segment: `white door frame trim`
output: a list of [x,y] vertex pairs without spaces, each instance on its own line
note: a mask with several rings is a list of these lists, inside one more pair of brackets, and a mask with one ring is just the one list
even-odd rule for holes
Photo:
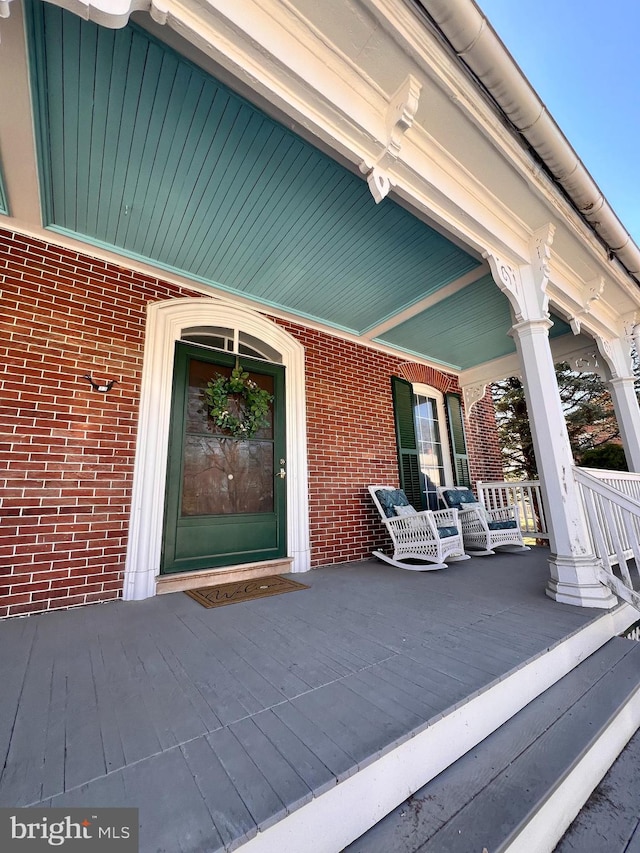
[[156,595],[156,581],[160,567],[175,342],[181,338],[184,328],[206,325],[239,329],[260,339],[280,353],[286,374],[287,514],[287,556],[293,559],[291,571],[302,572],[310,569],[310,550],[307,483],[306,418],[303,346],[282,328],[260,314],[222,299],[202,297],[178,299],[150,304],[148,308],[132,496],[132,502],[123,591],[124,600],[142,599]]

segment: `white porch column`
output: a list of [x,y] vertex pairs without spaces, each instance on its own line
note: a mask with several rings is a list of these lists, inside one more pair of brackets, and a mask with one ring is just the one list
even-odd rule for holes
[[549,561],[551,574],[546,591],[552,598],[565,603],[596,607],[609,608],[615,605],[616,599],[595,577],[596,558],[592,552],[581,501],[573,475],[573,458],[558,389],[548,335],[551,321],[539,318],[515,324],[512,331],[521,363],[532,436],[545,504],[550,537],[551,557]]
[[614,408],[622,440],[629,471],[640,472],[640,410],[635,389],[634,377],[618,377],[609,381]]
[[617,603],[615,596],[595,578],[597,559],[592,552],[582,504],[573,475],[574,463],[558,388],[548,334],[551,323],[547,309],[548,257],[554,229],[550,226],[534,235],[532,242],[532,265],[520,268],[512,266],[496,256],[487,255],[496,283],[509,299],[515,319],[512,331],[522,370],[523,383],[550,536],[551,557],[549,561],[551,575],[545,591],[549,596],[563,603],[609,609]]
[[640,326],[633,324],[628,334],[614,339],[606,339],[596,336],[599,349],[608,367],[610,376],[608,382],[629,471],[640,472],[640,409],[634,385],[635,379],[633,375],[630,353],[632,339],[636,341],[636,348],[640,343]]

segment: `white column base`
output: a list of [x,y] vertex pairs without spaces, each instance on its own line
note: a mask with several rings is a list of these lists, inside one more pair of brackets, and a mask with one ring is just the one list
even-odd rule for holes
[[549,561],[551,576],[544,592],[551,598],[559,602],[576,606],[606,609],[611,609],[618,605],[618,599],[606,586],[597,580],[595,573],[595,569],[598,562],[596,557],[592,555],[579,557],[571,557],[552,555]]

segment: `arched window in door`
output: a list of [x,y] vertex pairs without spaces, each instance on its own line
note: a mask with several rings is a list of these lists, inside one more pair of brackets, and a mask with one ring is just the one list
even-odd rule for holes
[[237,328],[233,329],[221,327],[203,326],[195,326],[182,330],[181,340],[238,355],[243,355],[268,361],[272,363],[282,363],[282,356],[277,350],[258,338]]

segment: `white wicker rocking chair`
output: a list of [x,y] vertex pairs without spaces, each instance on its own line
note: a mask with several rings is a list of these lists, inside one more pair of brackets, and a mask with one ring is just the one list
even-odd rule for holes
[[[374,551],[373,556],[396,567],[414,571],[427,571],[448,568],[445,560],[449,561],[470,559],[464,552],[462,536],[458,524],[458,511],[449,509],[436,511],[417,511],[413,508],[402,490],[387,486],[368,486],[369,492],[393,543],[393,554],[390,556],[381,551]],[[420,561],[417,565],[407,560]]]
[[495,548],[504,546],[511,551],[527,551],[531,549],[524,544],[520,527],[518,507],[514,506],[488,510],[478,501],[471,490],[463,487],[447,486],[437,488],[441,500],[447,507],[458,509],[461,529],[465,548],[480,556],[495,554]]

